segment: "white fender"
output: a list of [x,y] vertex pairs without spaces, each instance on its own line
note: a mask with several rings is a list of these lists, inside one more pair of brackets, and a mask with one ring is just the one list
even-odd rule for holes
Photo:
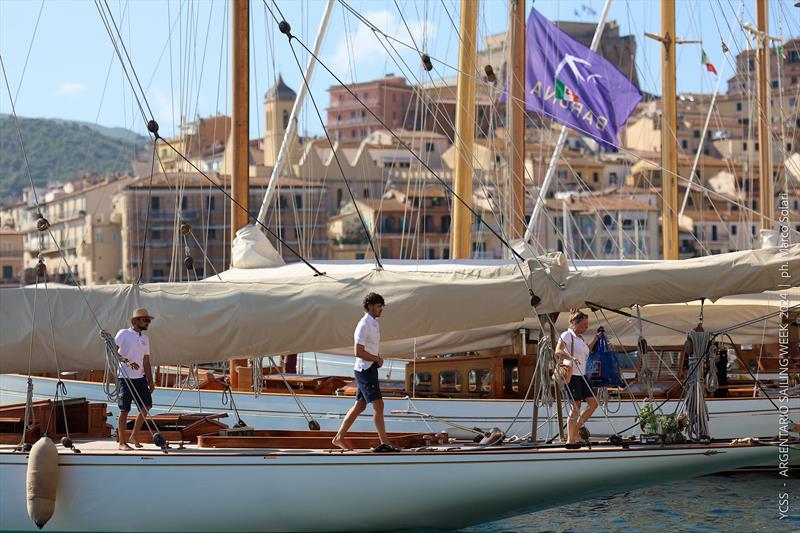
[[27,510],[30,517],[40,530],[52,516],[55,508],[58,482],[59,453],[56,446],[51,439],[42,436],[33,446],[30,452],[28,461],[26,486],[27,490]]

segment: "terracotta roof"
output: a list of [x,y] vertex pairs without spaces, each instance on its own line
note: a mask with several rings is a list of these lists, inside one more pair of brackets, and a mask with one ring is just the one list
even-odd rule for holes
[[357,202],[361,205],[376,211],[383,212],[404,212],[412,209],[411,206],[408,206],[396,200],[382,198],[380,199],[357,199]]
[[[657,211],[658,207],[649,205],[643,202],[623,196],[585,196],[581,197],[573,197],[572,201],[567,203],[568,209],[573,212],[579,211],[588,212],[623,211]],[[559,199],[547,199],[546,205],[549,209],[558,211],[562,209],[563,201]]]

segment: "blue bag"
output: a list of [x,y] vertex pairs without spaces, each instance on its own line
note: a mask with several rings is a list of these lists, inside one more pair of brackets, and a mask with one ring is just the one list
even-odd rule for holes
[[596,351],[592,353],[588,356],[586,368],[586,376],[589,382],[592,387],[625,387],[626,383],[622,377],[616,353],[608,350],[608,345],[604,334],[601,334],[595,347]]

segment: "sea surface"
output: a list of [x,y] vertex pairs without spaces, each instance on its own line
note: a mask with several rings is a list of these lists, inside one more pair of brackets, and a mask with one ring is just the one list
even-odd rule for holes
[[[800,472],[792,471],[789,479],[778,477],[776,473],[744,472],[708,476],[688,481],[666,484],[564,506],[459,530],[459,533],[520,532],[586,533],[681,532],[772,532],[779,533],[800,532]],[[780,521],[778,508],[780,493],[789,493],[789,517]]]

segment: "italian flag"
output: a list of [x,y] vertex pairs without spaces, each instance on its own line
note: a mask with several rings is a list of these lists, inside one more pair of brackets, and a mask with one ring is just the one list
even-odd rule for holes
[[555,97],[560,100],[564,100],[575,103],[579,103],[579,98],[570,88],[566,87],[564,83],[559,80],[556,80],[555,93]]
[[713,65],[708,58],[708,57],[704,50],[702,50],[701,61],[701,63],[705,65],[708,71],[711,72],[716,75],[718,74],[716,69]]

